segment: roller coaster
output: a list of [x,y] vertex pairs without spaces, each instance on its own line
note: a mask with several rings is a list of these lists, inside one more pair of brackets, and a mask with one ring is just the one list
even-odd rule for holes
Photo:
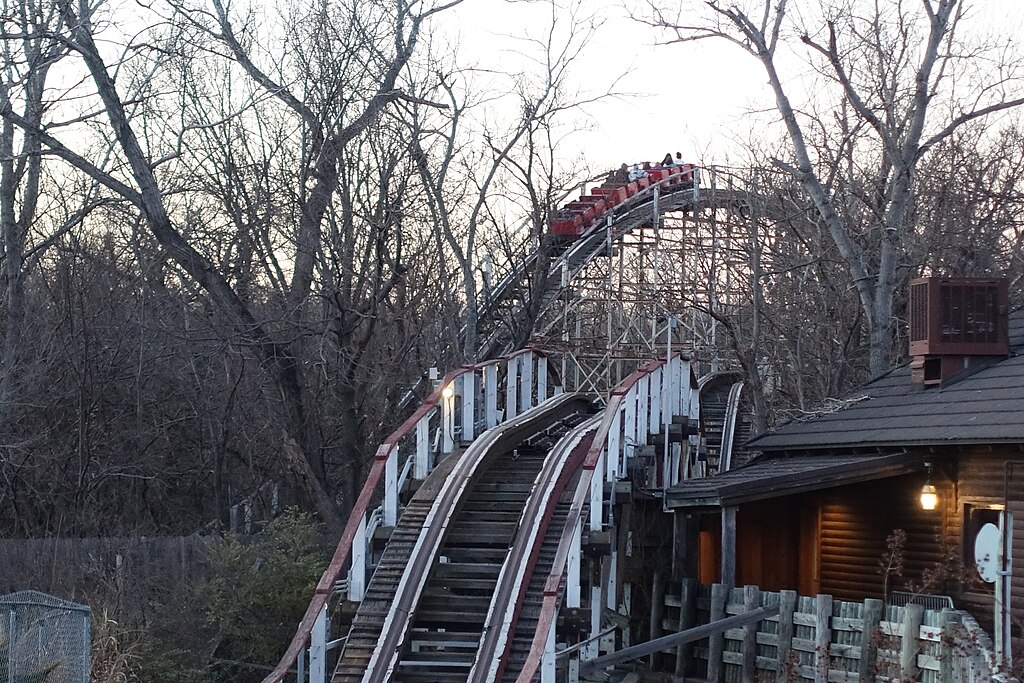
[[[604,395],[583,391],[568,392],[551,354],[539,348],[513,349],[509,329],[499,321],[539,262],[535,251],[486,293],[480,304],[481,363],[456,369],[437,381],[428,397],[377,450],[366,481],[327,568],[282,660],[264,682],[495,681],[580,681],[580,663],[629,644],[636,621],[628,612],[635,595],[623,562],[643,540],[633,537],[628,521],[633,505],[657,510],[665,490],[685,479],[712,474],[743,458],[744,423],[739,410],[742,384],[734,374],[717,373],[698,380],[690,358],[672,347],[671,331],[661,356],[640,366]],[[551,223],[560,245],[541,279],[540,308],[545,310],[569,288],[573,277],[636,229],[651,226],[666,212],[697,211],[702,200],[698,171],[692,166],[650,169],[640,182],[614,178],[556,213]]]

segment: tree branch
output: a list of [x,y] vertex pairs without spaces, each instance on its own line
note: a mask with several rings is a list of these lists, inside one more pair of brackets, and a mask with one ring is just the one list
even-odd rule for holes
[[919,148],[917,158],[921,158],[929,149],[949,136],[958,128],[968,122],[985,116],[989,114],[1024,105],[1024,97],[998,103],[976,110],[962,114],[957,117],[940,131],[926,140]]

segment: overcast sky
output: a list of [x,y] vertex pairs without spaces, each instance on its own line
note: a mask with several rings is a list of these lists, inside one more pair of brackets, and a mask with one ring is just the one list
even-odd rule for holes
[[[582,89],[601,90],[617,75],[626,73],[616,89],[633,95],[587,107],[587,122],[596,128],[571,136],[569,147],[581,150],[594,169],[609,168],[622,162],[661,158],[668,151],[681,151],[686,158],[723,163],[732,147],[764,127],[746,115],[749,110],[770,108],[773,102],[760,64],[733,45],[718,41],[655,47],[659,36],[653,30],[629,19],[620,1],[583,0],[583,9],[605,21],[574,72]],[[444,16],[444,29],[457,34],[461,53],[486,67],[500,69],[516,63],[515,50],[522,46],[513,37],[537,32],[545,26],[547,11],[543,2],[528,4],[503,0],[466,0],[454,13]],[[1024,0],[975,0],[973,26],[985,31],[994,27],[1010,36],[1024,36]],[[802,67],[797,61],[788,64],[791,78],[798,78]]]

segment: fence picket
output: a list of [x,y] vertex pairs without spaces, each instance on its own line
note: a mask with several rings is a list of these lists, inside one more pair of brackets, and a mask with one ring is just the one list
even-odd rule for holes
[[[743,627],[742,654],[742,683],[754,683],[756,675],[756,636],[759,624],[753,623]],[[743,588],[743,601],[744,611],[748,612],[760,607],[761,599],[761,593],[757,586],[748,585]]]
[[825,683],[829,680],[831,633],[830,622],[832,615],[833,597],[827,594],[819,594],[816,599],[815,648],[815,683]]
[[[990,639],[967,612],[927,610],[915,602],[903,607],[884,605],[881,600],[869,599],[861,603],[837,601],[823,594],[814,598],[797,595],[794,591],[763,592],[755,586],[732,589],[718,583],[710,587],[684,581],[679,596],[665,595],[664,604],[679,607],[680,613],[664,620],[667,630],[682,630],[765,606],[779,606],[778,615],[759,620],[756,626],[726,629],[708,637],[704,648],[698,642],[676,649],[676,676],[700,676],[701,669],[693,666],[695,659],[708,661],[705,680],[711,683],[745,683],[754,681],[836,683],[895,683],[902,680],[917,680],[923,683],[977,683],[994,680],[996,663]],[[1004,677],[1005,683],[1019,683],[1018,678]]]
[[[709,637],[708,663],[707,678],[709,683],[721,683],[723,670],[722,654],[724,647],[724,634],[720,632]],[[723,619],[726,613],[725,609],[729,590],[724,584],[716,584],[712,585],[710,616],[711,622]]]
[[921,649],[920,633],[925,609],[922,605],[912,603],[906,606],[904,613],[900,654],[900,677],[907,680],[917,680],[919,673],[917,662],[917,656]]
[[860,634],[860,651],[857,670],[860,681],[866,681],[873,677],[875,673],[880,634],[879,625],[881,621],[884,606],[881,600],[875,599],[866,599],[863,606],[862,630]]
[[797,603],[797,595],[795,591],[785,590],[780,593],[780,610],[778,626],[778,640],[777,653],[778,667],[776,671],[776,683],[785,683],[790,676],[792,667],[791,656],[791,648],[794,635],[794,614]]

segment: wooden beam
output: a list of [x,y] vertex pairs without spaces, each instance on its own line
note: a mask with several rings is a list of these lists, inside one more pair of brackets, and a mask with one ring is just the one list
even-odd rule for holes
[[[720,630],[710,634],[707,673],[707,679],[709,683],[720,683],[723,679],[723,672],[722,653],[724,649],[724,636]],[[710,622],[714,623],[724,619],[726,605],[730,591],[729,587],[721,583],[717,583],[712,586],[710,613]]]
[[719,634],[729,629],[742,627],[765,619],[779,612],[778,605],[760,608],[722,619],[674,634],[666,636],[589,660],[580,663],[580,674],[584,675],[596,670],[599,670],[644,657],[653,653],[671,649],[679,645],[703,639],[715,634]]
[[[652,586],[651,607],[649,625],[649,640],[652,641],[660,636],[662,628],[662,616],[664,608],[664,599],[665,595],[664,582],[664,576],[662,572],[655,570],[652,577]],[[655,652],[650,655],[649,664],[653,670],[656,665],[657,653]]]
[[[678,626],[678,632],[683,632],[693,627],[696,623],[696,604],[698,589],[696,578],[686,578],[681,585],[680,610]],[[692,645],[680,644],[676,649],[676,660],[675,675],[679,677],[684,676],[689,671],[692,659]]]
[[728,506],[721,509],[721,573],[720,582],[731,588],[735,586],[736,578],[736,518],[737,506]]

